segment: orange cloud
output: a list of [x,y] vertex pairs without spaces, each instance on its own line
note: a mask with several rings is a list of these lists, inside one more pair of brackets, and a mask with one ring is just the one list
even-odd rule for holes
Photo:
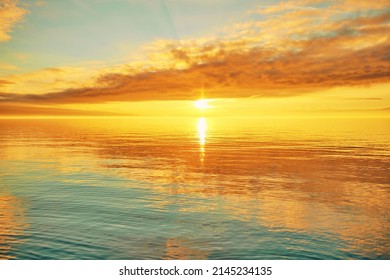
[[11,38],[9,34],[16,23],[20,22],[23,18],[28,12],[27,10],[19,6],[18,5],[19,1],[17,0],[2,0],[0,4],[0,41],[6,41],[10,39]]
[[0,80],[0,87],[6,85],[12,84],[12,82],[5,80]]

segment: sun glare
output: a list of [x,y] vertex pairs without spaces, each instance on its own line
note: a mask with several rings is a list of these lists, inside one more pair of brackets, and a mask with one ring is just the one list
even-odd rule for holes
[[202,110],[205,109],[209,108],[208,102],[209,101],[205,99],[201,99],[194,102],[195,107]]

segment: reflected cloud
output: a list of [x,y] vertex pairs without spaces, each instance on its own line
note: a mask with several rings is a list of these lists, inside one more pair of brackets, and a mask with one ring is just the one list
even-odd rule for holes
[[[117,184],[136,189],[144,189],[153,193],[153,199],[147,204],[160,213],[180,215],[201,215],[206,218],[236,221],[255,227],[262,227],[272,232],[276,231],[335,236],[351,246],[347,250],[362,253],[365,257],[387,256],[388,228],[387,214],[389,210],[390,193],[388,188],[389,168],[388,120],[381,122],[377,120],[327,120],[322,124],[320,120],[310,121],[301,120],[285,121],[278,119],[262,119],[252,123],[248,120],[212,119],[166,119],[156,124],[155,119],[138,118],[119,122],[110,120],[46,121],[42,120],[38,126],[32,121],[8,122],[3,119],[0,142],[5,144],[2,158],[23,160],[26,156],[52,161],[54,157],[58,163],[44,168],[53,168],[52,173],[72,178],[72,174],[90,170],[99,174],[108,174],[118,179]],[[200,245],[187,242],[167,240],[167,258],[190,258],[194,255],[189,248],[199,249]],[[229,227],[222,222],[218,233],[221,237]],[[110,181],[105,187],[110,188],[115,181]],[[206,141],[209,146],[206,160]]]
[[166,241],[166,256],[162,258],[169,260],[187,260],[194,259],[198,260],[207,259],[208,253],[204,251],[197,249],[192,248],[189,243],[179,239],[173,238],[171,238]]
[[12,195],[6,194],[0,192],[0,259],[10,259],[14,258],[10,252],[13,246],[21,242],[18,237],[22,234],[23,230],[25,227],[24,210],[21,205],[19,199]]

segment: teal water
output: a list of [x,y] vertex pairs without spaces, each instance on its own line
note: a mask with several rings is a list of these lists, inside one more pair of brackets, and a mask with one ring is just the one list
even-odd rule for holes
[[0,259],[390,259],[390,119],[313,120],[253,119],[206,119],[138,118],[115,119],[70,119],[0,120]]

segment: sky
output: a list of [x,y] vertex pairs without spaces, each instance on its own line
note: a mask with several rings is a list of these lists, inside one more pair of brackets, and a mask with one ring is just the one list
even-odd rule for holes
[[76,116],[105,115],[154,116],[197,116],[200,112],[193,102],[204,97],[210,103],[202,114],[212,116],[390,116],[390,2],[386,0],[298,0],[292,1],[254,0],[29,0],[0,0],[0,116]]

